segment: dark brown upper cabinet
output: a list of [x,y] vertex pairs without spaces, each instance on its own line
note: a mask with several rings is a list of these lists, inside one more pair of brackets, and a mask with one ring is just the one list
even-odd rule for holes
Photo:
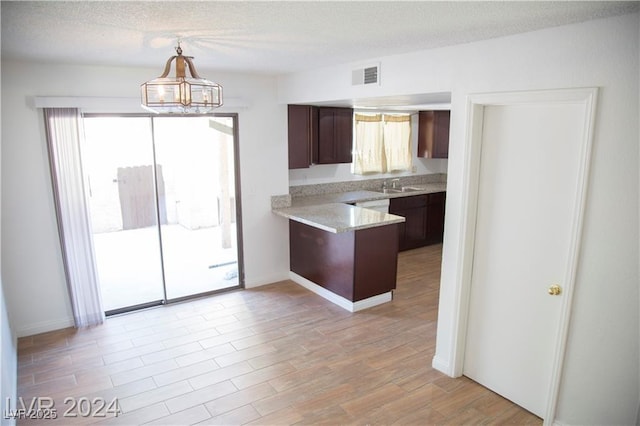
[[288,105],[288,139],[289,169],[307,168],[312,164],[352,163],[353,126],[353,110],[349,108],[327,107],[319,107],[308,105]]
[[353,110],[348,108],[319,107],[318,112],[319,121],[318,152],[317,163],[321,164],[352,163],[353,120]]
[[288,139],[289,169],[308,168],[314,161],[313,154],[317,147],[318,129],[318,108],[310,105],[288,105]]
[[418,140],[418,157],[429,158],[448,158],[449,137],[450,117],[450,111],[446,110],[437,110],[435,111],[419,111],[419,117]]

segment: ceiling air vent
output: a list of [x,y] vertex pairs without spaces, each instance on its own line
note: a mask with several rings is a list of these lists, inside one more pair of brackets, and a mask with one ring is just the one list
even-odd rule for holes
[[366,67],[357,69],[352,71],[352,85],[379,84],[379,73],[380,65],[374,65]]

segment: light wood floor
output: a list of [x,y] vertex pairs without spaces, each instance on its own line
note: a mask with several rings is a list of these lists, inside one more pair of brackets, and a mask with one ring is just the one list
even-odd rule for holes
[[[58,420],[41,420],[39,424],[171,424],[276,425],[287,424],[376,425],[477,424],[542,424],[540,419],[466,378],[452,379],[430,368],[435,345],[441,246],[432,246],[402,253],[399,262],[399,279],[393,302],[351,314],[289,281],[111,318],[102,326],[81,330],[67,329],[19,339],[19,375],[18,394],[28,403],[35,396],[55,398]],[[71,406],[64,397],[83,398],[111,401],[116,397],[124,414],[114,417],[62,418],[62,413]],[[18,424],[38,423],[29,419]]]

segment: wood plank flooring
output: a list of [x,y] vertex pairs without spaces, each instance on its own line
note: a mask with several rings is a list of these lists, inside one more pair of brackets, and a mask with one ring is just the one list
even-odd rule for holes
[[[430,368],[435,346],[441,247],[437,245],[400,253],[398,283],[393,302],[351,314],[289,281],[109,318],[104,325],[83,330],[67,329],[19,339],[18,394],[28,406],[34,397],[53,397],[58,416],[55,420],[21,420],[19,424],[75,425],[86,424],[174,424],[255,425],[316,424],[346,425],[507,424],[541,424],[541,419],[466,378],[452,379]],[[107,417],[62,417],[74,400],[83,404],[70,414],[82,414],[90,407]],[[112,402],[115,397],[123,413],[116,417],[99,407],[100,401]],[[84,397],[97,404],[88,405]]]

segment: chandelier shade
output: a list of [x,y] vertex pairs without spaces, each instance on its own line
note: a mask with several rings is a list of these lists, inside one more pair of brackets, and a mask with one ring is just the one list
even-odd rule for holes
[[[223,104],[222,86],[199,76],[192,61],[193,57],[183,56],[179,43],[176,49],[177,55],[172,56],[167,62],[163,74],[159,77],[141,84],[141,103],[143,108],[156,113],[203,114],[209,113]],[[170,77],[171,65],[175,60],[175,77]],[[189,71],[190,77],[186,75],[187,67]]]

